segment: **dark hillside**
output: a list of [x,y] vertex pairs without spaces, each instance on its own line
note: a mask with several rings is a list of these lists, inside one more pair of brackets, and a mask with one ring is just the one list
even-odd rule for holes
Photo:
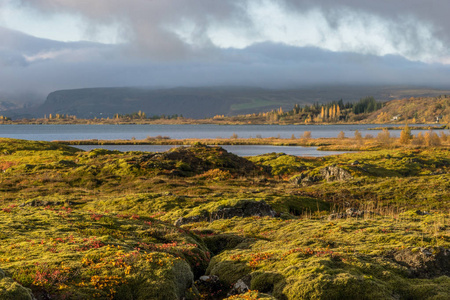
[[40,118],[46,115],[66,114],[74,115],[78,118],[103,118],[112,117],[116,114],[129,114],[141,111],[148,117],[164,115],[182,115],[189,118],[206,118],[218,115],[237,115],[269,111],[281,107],[285,110],[289,110],[296,104],[328,103],[342,99],[347,102],[353,102],[369,95],[380,101],[386,101],[394,98],[407,97],[422,95],[426,96],[443,94],[447,91],[420,89],[408,89],[404,87],[369,87],[330,86],[326,87],[314,87],[294,89],[285,89],[273,90],[249,87],[208,87],[186,88],[156,89],[123,87],[125,88],[93,88],[55,91],[49,94],[45,102],[41,105],[32,109],[25,109],[8,112],[7,116],[15,118],[25,117],[35,117]]

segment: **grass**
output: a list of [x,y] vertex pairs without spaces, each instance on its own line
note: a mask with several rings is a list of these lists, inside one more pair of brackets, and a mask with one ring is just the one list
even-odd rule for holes
[[[226,289],[245,276],[249,276],[250,292],[229,299],[448,299],[450,295],[450,282],[445,260],[439,261],[441,252],[450,249],[449,212],[450,153],[446,147],[420,147],[402,146],[317,158],[306,158],[274,153],[247,158],[238,157],[218,147],[209,147],[199,144],[186,148],[178,148],[162,154],[97,150],[85,152],[61,144],[1,139],[0,144],[0,193],[0,299],[31,299],[31,292],[36,298],[69,299],[97,298],[102,299],[211,299],[211,295],[200,289],[195,282],[202,274],[217,275]],[[265,201],[276,211],[276,217],[242,217],[194,222],[178,227],[172,224],[181,217],[193,217],[223,209],[237,207],[241,200]],[[334,166],[352,175],[344,181],[327,181],[322,175],[324,167]],[[331,213],[343,213],[349,208],[361,209],[366,213],[357,218],[345,216],[340,219],[328,218]],[[425,249],[436,256],[436,262],[426,264],[417,257]],[[300,176],[314,179],[309,185],[301,186],[294,179]],[[228,291],[219,292],[225,298]]]

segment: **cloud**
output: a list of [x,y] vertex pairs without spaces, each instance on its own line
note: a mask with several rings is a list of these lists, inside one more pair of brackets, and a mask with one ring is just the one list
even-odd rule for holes
[[276,43],[260,43],[241,49],[230,48],[216,50],[214,59],[196,58],[180,61],[157,61],[140,58],[131,58],[123,55],[124,50],[122,45],[106,45],[91,43],[63,43],[26,36],[16,32],[8,32],[18,36],[15,40],[23,40],[14,46],[0,50],[0,62],[3,66],[0,75],[3,91],[16,92],[36,92],[42,94],[42,101],[47,94],[55,90],[90,87],[123,86],[136,86],[157,87],[227,85],[240,85],[261,86],[275,88],[287,88],[321,84],[425,84],[437,86],[446,84],[450,69],[443,66],[412,62],[400,56],[393,55],[381,57],[373,55],[348,52],[335,52],[313,47],[299,47]]
[[0,79],[2,91],[24,91],[37,92],[43,95],[61,89],[107,86],[168,86],[247,85],[269,87],[294,87],[322,84],[414,84],[438,86],[447,84],[446,80],[450,73],[450,19],[445,14],[450,8],[450,2],[409,0],[408,7],[403,7],[405,2],[397,0],[364,1],[360,0],[307,0],[301,1],[277,0],[224,0],[220,1],[202,0],[135,0],[131,1],[113,0],[80,1],[76,0],[0,0],[0,8],[13,4],[43,16],[72,15],[84,22],[82,30],[93,37],[109,25],[117,29],[122,43],[110,45],[85,42],[64,42],[38,38],[0,27]]
[[213,55],[216,48],[244,48],[256,43],[267,42],[284,43],[288,45],[300,47],[311,46],[333,51],[342,51],[378,55],[399,55],[408,59],[430,63],[446,63],[450,53],[450,20],[446,15],[450,8],[450,1],[438,1],[409,0],[406,5],[404,1],[396,0],[365,1],[359,0],[227,0],[220,1],[200,0],[157,0],[153,1],[141,0],[126,1],[113,0],[80,1],[76,0],[20,0],[20,4],[25,7],[34,9],[43,14],[72,14],[85,19],[86,32],[93,34],[103,26],[117,26],[122,40],[128,43],[130,54],[164,60],[184,59],[196,56]]

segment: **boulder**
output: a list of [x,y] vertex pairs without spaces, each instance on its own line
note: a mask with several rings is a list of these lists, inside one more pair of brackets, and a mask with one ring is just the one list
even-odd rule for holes
[[202,214],[190,217],[182,217],[177,220],[173,225],[178,226],[194,222],[211,221],[221,219],[229,219],[234,217],[267,216],[274,217],[276,214],[271,207],[265,201],[245,200],[240,200],[234,206],[228,207],[223,207],[216,210],[210,213],[208,212],[203,212]]
[[249,291],[250,289],[251,275],[246,275],[246,276],[240,279],[235,283],[230,291],[227,295],[229,297],[235,295],[243,294]]
[[411,277],[424,278],[432,278],[442,276],[450,276],[450,249],[440,247],[432,248],[425,248],[422,247],[418,248],[409,248],[396,251],[391,254],[393,260],[405,266],[409,269]]
[[354,218],[363,217],[366,215],[374,215],[375,213],[371,211],[368,211],[360,210],[356,208],[348,208],[345,212],[339,213],[333,213],[328,216],[328,220],[340,219],[345,218],[352,217]]
[[426,211],[417,210],[416,213],[418,215],[422,215],[420,216],[426,215],[430,215],[430,213]]
[[201,299],[223,299],[225,295],[226,288],[216,275],[205,275],[200,277],[196,282],[195,280],[195,285],[197,289],[201,296]]
[[32,293],[30,289],[24,287],[9,277],[2,277],[4,278],[0,278],[0,299],[4,299],[25,300],[34,300],[36,299]]
[[300,174],[292,179],[291,178],[291,182],[295,185],[302,186],[309,186],[320,180],[321,179],[314,176],[309,176],[303,173]]
[[321,175],[325,180],[329,182],[336,181],[346,181],[352,179],[353,177],[350,172],[342,168],[335,166],[328,166],[324,168],[323,168],[319,171]]

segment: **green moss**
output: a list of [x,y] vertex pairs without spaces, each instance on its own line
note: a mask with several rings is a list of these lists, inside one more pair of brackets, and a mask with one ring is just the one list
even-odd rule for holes
[[8,277],[4,277],[0,279],[0,299],[4,299],[6,300],[10,299],[25,300],[29,300],[33,299],[33,297],[30,289],[25,288],[18,283],[12,280],[12,279]]
[[230,286],[237,282],[237,281],[250,273],[251,269],[247,265],[242,263],[243,262],[228,260],[223,260],[218,257],[214,257],[211,261],[206,273],[210,275],[217,275],[220,279],[226,286]]
[[[57,145],[17,142],[17,149],[6,149],[0,156],[0,192],[0,263],[7,276],[0,274],[5,284],[17,286],[13,281],[33,290],[36,296],[45,295],[53,297],[129,299],[199,297],[192,283],[194,277],[207,273],[217,275],[227,287],[247,275],[252,274],[252,287],[279,299],[448,299],[450,284],[446,276],[421,279],[412,279],[407,266],[394,260],[392,254],[405,248],[419,251],[423,247],[431,249],[450,248],[448,195],[450,175],[450,152],[444,149],[422,150],[385,150],[309,159],[285,155],[271,154],[245,159],[234,156],[219,148],[200,145],[187,149],[177,149],[161,154],[133,152],[123,153],[100,150],[88,153],[62,148]],[[249,217],[191,223],[180,228],[170,225],[180,217],[192,216],[226,207],[240,205],[242,199],[267,202],[281,217]],[[318,174],[320,169],[334,164],[349,170],[354,178],[343,182],[315,181],[311,186],[299,187],[287,179],[301,173],[311,175]],[[358,218],[326,219],[329,212],[342,213],[351,206],[367,212]],[[266,297],[263,293],[247,297]]]
[[250,289],[253,290],[257,290],[263,293],[269,293],[280,296],[284,286],[286,283],[283,276],[281,274],[273,272],[263,272],[261,273],[257,272],[252,274],[252,277]]

